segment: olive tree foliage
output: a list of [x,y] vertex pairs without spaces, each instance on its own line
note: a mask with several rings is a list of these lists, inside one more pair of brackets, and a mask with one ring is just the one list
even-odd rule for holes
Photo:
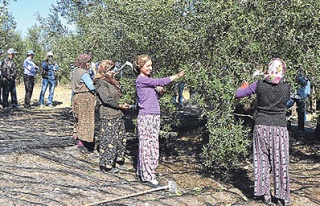
[[[187,75],[182,79],[193,94],[190,101],[202,111],[202,117],[207,120],[206,127],[209,133],[208,143],[204,145],[202,154],[204,165],[208,167],[220,166],[230,168],[238,164],[242,157],[247,156],[250,143],[249,133],[251,129],[243,126],[241,121],[235,121],[234,109],[238,105],[248,104],[253,98],[236,100],[234,96],[236,90],[243,81],[253,82],[251,75],[255,69],[265,70],[271,58],[278,57],[284,59],[288,64],[287,81],[291,83],[294,91],[296,86],[294,80],[298,67],[303,67],[318,85],[319,43],[319,2],[309,0],[273,1],[251,0],[241,1],[173,0],[58,0],[50,18],[43,20],[47,34],[51,37],[50,44],[54,50],[61,52],[60,60],[65,68],[82,52],[94,54],[94,61],[109,59],[123,63],[128,60],[132,62],[134,56],[144,53],[149,54],[152,58],[155,78],[174,74],[183,69],[187,70]],[[123,78],[122,81],[125,92],[125,101],[132,104],[135,100],[134,78]],[[161,101],[163,113],[167,114],[172,111],[171,98],[174,92],[172,83],[166,90],[166,94]],[[60,24],[59,16],[67,19],[68,23],[75,25],[75,30],[71,32]]]
[[1,59],[6,57],[7,55],[6,51],[10,48],[14,48],[18,53],[19,54],[15,56],[15,60],[17,67],[19,76],[18,79],[18,83],[20,79],[21,81],[21,74],[22,66],[21,62],[23,61],[24,56],[21,55],[22,51],[24,51],[25,45],[20,33],[19,33],[15,31],[16,27],[16,23],[12,14],[8,12],[8,4],[13,1],[6,0],[0,0],[0,48],[4,51],[4,55],[0,56]]
[[14,30],[16,27],[16,21],[15,23],[14,18],[8,11],[8,6],[10,2],[11,1],[5,0],[0,0],[0,45],[1,49],[5,50],[5,48],[7,48],[11,46],[12,39],[14,39]]

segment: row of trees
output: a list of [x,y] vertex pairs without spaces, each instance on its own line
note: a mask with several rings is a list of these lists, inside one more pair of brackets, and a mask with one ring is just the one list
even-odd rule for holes
[[[57,61],[61,64],[61,74],[65,82],[69,82],[70,66],[81,52],[94,54],[94,61],[105,59],[122,62],[132,61],[134,56],[138,54],[146,53],[152,56],[154,63],[155,76],[159,77],[173,74],[183,69],[187,69],[187,75],[183,80],[191,91],[196,94],[192,100],[202,111],[202,116],[208,120],[206,126],[210,134],[208,145],[203,146],[202,156],[206,167],[222,166],[228,168],[235,166],[248,151],[250,143],[248,136],[249,128],[242,126],[241,122],[235,121],[233,113],[236,105],[247,103],[253,99],[235,100],[234,95],[236,89],[244,80],[251,81],[251,75],[255,69],[264,70],[271,58],[276,57],[282,58],[287,62],[288,70],[287,79],[295,89],[294,79],[298,68],[303,68],[316,86],[320,83],[317,75],[319,62],[320,2],[313,0],[287,0],[283,1],[247,0],[236,1],[222,0],[218,1],[198,0],[57,0],[56,6],[52,6],[51,13],[47,18],[39,18],[39,26],[31,29],[28,36],[29,40],[38,40],[33,45],[29,41],[28,46],[41,45],[40,52],[50,49],[55,53]],[[126,102],[134,103],[135,98],[134,85],[134,78],[125,78],[121,81],[124,85]],[[174,92],[171,85],[162,101],[164,113],[172,111],[171,97]],[[5,31],[4,22],[11,22],[7,19],[1,18],[1,38]],[[67,24],[62,23],[61,18],[67,19]],[[10,41],[1,39],[1,43]],[[17,35],[13,29],[12,34]]]
[[[19,30],[15,21],[14,17],[8,10],[8,6],[11,0],[0,0],[0,49],[5,51],[10,48],[14,48],[19,54],[15,57],[20,77],[19,80],[21,80],[23,72],[22,64],[26,56],[27,51],[31,49],[35,51],[36,55],[35,58],[35,62],[40,65],[40,63],[45,57],[46,51],[46,39],[45,39],[42,31],[41,26],[37,26],[36,22],[34,22],[34,25],[28,29],[27,37],[22,37],[22,34],[15,30]],[[4,58],[6,56],[6,52],[2,57],[0,58]]]

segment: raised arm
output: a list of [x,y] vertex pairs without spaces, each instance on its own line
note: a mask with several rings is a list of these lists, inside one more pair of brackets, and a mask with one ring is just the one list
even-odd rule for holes
[[236,98],[241,98],[249,96],[255,93],[257,84],[257,81],[245,87],[241,87],[237,89],[236,94]]

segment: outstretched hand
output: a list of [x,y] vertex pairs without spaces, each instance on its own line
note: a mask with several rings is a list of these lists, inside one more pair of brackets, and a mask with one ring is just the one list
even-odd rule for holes
[[187,71],[183,70],[181,71],[177,74],[179,78],[180,77],[181,77],[185,75],[187,73],[185,72]]
[[240,88],[244,88],[242,89],[249,87],[249,83],[245,81],[245,83],[244,81],[240,87]]

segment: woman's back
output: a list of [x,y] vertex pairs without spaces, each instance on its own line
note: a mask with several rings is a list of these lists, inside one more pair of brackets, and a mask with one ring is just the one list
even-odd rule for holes
[[282,82],[278,84],[272,84],[262,80],[259,80],[257,84],[256,92],[258,100],[257,111],[256,125],[279,126],[286,127],[286,104],[290,97],[290,91],[291,89],[289,84]]

